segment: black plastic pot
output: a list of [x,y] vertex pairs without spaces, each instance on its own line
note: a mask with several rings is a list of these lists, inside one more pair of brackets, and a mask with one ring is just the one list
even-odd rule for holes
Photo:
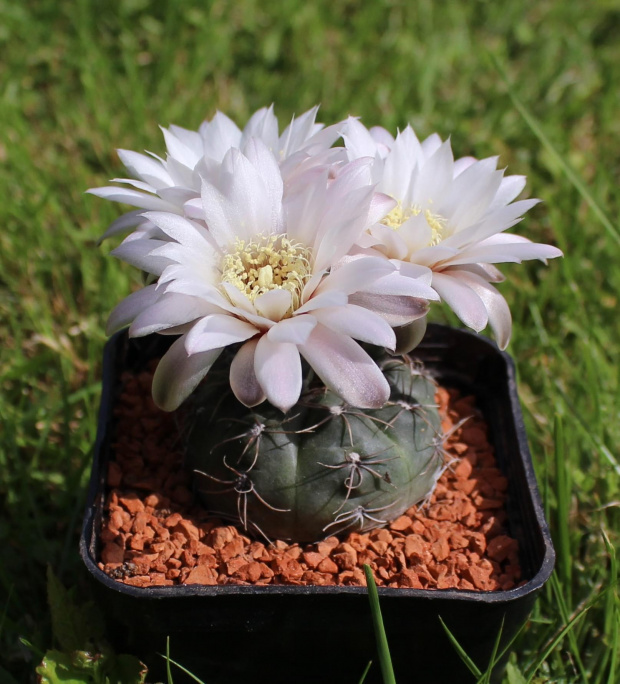
[[[264,681],[272,684],[357,682],[369,659],[375,662],[365,682],[381,681],[366,589],[361,587],[283,586],[194,586],[135,588],[115,581],[98,569],[98,538],[106,489],[105,477],[114,431],[113,408],[122,368],[139,368],[163,350],[167,338],[158,337],[129,341],[124,333],[111,338],[105,349],[103,391],[96,447],[80,548],[85,563],[93,578],[118,648],[140,655],[151,668],[152,677],[163,677],[166,637],[170,637],[171,656],[208,684]],[[491,342],[475,334],[432,324],[416,353],[435,373],[440,383],[474,394],[490,428],[499,466],[509,480],[508,515],[509,532],[519,543],[524,585],[507,591],[489,592],[379,588],[381,607],[398,683],[435,684],[473,681],[470,675],[446,637],[440,617],[476,664],[484,671],[491,656],[496,637],[503,624],[501,645],[506,644],[525,622],[537,596],[553,569],[554,552],[539,496],[519,406],[512,360]],[[193,681],[174,671],[174,682]],[[494,674],[501,676],[501,664]]]

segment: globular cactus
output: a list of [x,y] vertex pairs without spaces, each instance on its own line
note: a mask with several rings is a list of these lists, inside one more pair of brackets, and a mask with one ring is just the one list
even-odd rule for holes
[[272,539],[311,542],[345,531],[363,531],[386,524],[431,493],[443,467],[441,424],[434,398],[436,384],[409,359],[384,359],[381,364],[391,388],[390,401],[378,410],[366,410],[350,407],[331,391],[310,386],[286,416],[266,402],[252,410],[241,406],[226,386],[209,379],[195,397],[187,435],[187,453],[190,467],[197,473],[198,490],[205,506],[211,511],[240,523],[248,532]]

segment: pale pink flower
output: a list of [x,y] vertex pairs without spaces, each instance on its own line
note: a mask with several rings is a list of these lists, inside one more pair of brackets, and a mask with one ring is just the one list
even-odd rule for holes
[[164,211],[185,215],[185,205],[188,200],[200,197],[202,179],[216,172],[229,149],[234,148],[244,151],[250,139],[259,139],[272,151],[281,167],[284,179],[294,181],[298,175],[318,164],[331,163],[341,154],[341,150],[330,149],[340,134],[342,123],[326,127],[315,122],[318,107],[314,107],[292,121],[280,135],[278,122],[272,106],[255,112],[242,130],[223,113],[217,112],[212,120],[203,122],[197,132],[173,125],[162,129],[166,145],[166,159],[151,153],[144,154],[119,148],[118,155],[132,177],[112,179],[121,186],[109,186],[91,189],[86,191],[97,196],[139,208],[122,215],[110,225],[101,240],[137,227],[139,238],[154,236],[165,239],[153,224],[144,218],[143,210]]
[[139,336],[157,332],[181,334],[161,361],[155,373],[153,391],[156,402],[168,411],[177,407],[196,387],[225,347],[235,344],[241,345],[230,366],[230,384],[239,401],[251,407],[267,399],[285,412],[298,401],[302,385],[302,356],[324,382],[349,404],[359,407],[380,407],[389,397],[389,387],[380,369],[356,340],[394,349],[396,339],[390,324],[378,314],[350,300],[358,293],[388,294],[399,286],[404,296],[399,311],[407,323],[424,310],[410,304],[433,294],[425,279],[401,278],[393,264],[382,255],[350,257],[350,252],[370,222],[382,215],[373,211],[374,188],[370,181],[368,159],[340,166],[334,174],[327,167],[308,175],[290,196],[284,198],[282,171],[276,158],[261,139],[249,139],[241,150],[229,149],[215,173],[202,182],[200,203],[192,201],[190,218],[172,212],[152,211],[144,215],[166,239],[129,237],[113,253],[156,277],[157,282],[128,297],[111,314],[108,333],[131,323],[129,335]]
[[388,132],[379,128],[368,130],[357,120],[349,118],[343,136],[350,160],[367,157],[373,158],[372,180],[376,183],[377,191],[391,201],[390,209],[382,219],[371,227],[361,244],[368,249],[381,252],[391,260],[432,270],[432,287],[466,325],[478,331],[490,324],[502,349],[507,346],[511,331],[511,317],[507,302],[492,284],[504,279],[494,264],[535,259],[543,260],[561,256],[561,251],[553,246],[533,243],[526,238],[504,232],[521,220],[524,213],[537,203],[536,199],[514,201],[524,188],[524,176],[504,176],[504,170],[497,170],[497,157],[479,160],[469,157],[454,160],[449,140],[444,142],[435,133],[421,143],[409,125],[393,140]]

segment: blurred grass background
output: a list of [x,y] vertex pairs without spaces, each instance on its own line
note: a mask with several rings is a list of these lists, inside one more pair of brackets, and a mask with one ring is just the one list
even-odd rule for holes
[[[37,658],[18,641],[21,634],[43,651],[52,644],[45,592],[45,568],[48,563],[67,586],[83,584],[77,542],[96,424],[105,317],[128,292],[139,275],[104,254],[112,247],[97,248],[94,242],[121,209],[83,193],[124,172],[114,149],[164,151],[158,124],[195,128],[219,108],[242,125],[255,109],[273,102],[281,122],[321,102],[320,121],[331,122],[351,114],[394,131],[410,122],[422,138],[435,131],[451,139],[456,155],[499,156],[509,172],[528,175],[528,193],[544,200],[521,225],[521,232],[533,240],[557,244],[566,255],[558,262],[504,268],[509,280],[500,287],[512,309],[516,329],[509,350],[516,360],[528,433],[558,553],[557,571],[513,652],[505,681],[613,683],[620,681],[619,638],[620,603],[614,554],[620,539],[619,391],[620,327],[617,302],[620,282],[619,181],[620,6],[616,0],[519,2],[395,0],[236,1],[62,0],[0,0],[0,659],[0,682],[30,682]],[[538,136],[517,108],[510,93],[541,126]],[[567,173],[567,164],[590,195],[589,204]],[[561,630],[584,606],[588,609],[565,635]],[[489,54],[497,60],[511,84],[508,88]],[[563,427],[553,439],[556,417]],[[444,320],[445,314],[436,306],[435,319]]]

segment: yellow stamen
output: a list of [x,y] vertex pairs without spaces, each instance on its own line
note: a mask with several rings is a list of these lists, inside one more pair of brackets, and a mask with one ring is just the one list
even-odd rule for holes
[[231,251],[222,260],[222,281],[233,285],[246,295],[252,303],[258,296],[274,289],[283,289],[291,292],[292,304],[285,317],[289,317],[300,306],[303,287],[311,276],[311,251],[303,245],[291,242],[285,235],[256,235],[253,241],[246,242],[237,238]]
[[427,246],[433,246],[439,244],[444,237],[444,233],[446,226],[446,219],[438,214],[434,214],[428,209],[422,210],[419,205],[413,205],[404,210],[400,201],[383,219],[381,223],[397,231],[402,224],[412,217],[423,213],[426,220],[431,230],[431,238]]

